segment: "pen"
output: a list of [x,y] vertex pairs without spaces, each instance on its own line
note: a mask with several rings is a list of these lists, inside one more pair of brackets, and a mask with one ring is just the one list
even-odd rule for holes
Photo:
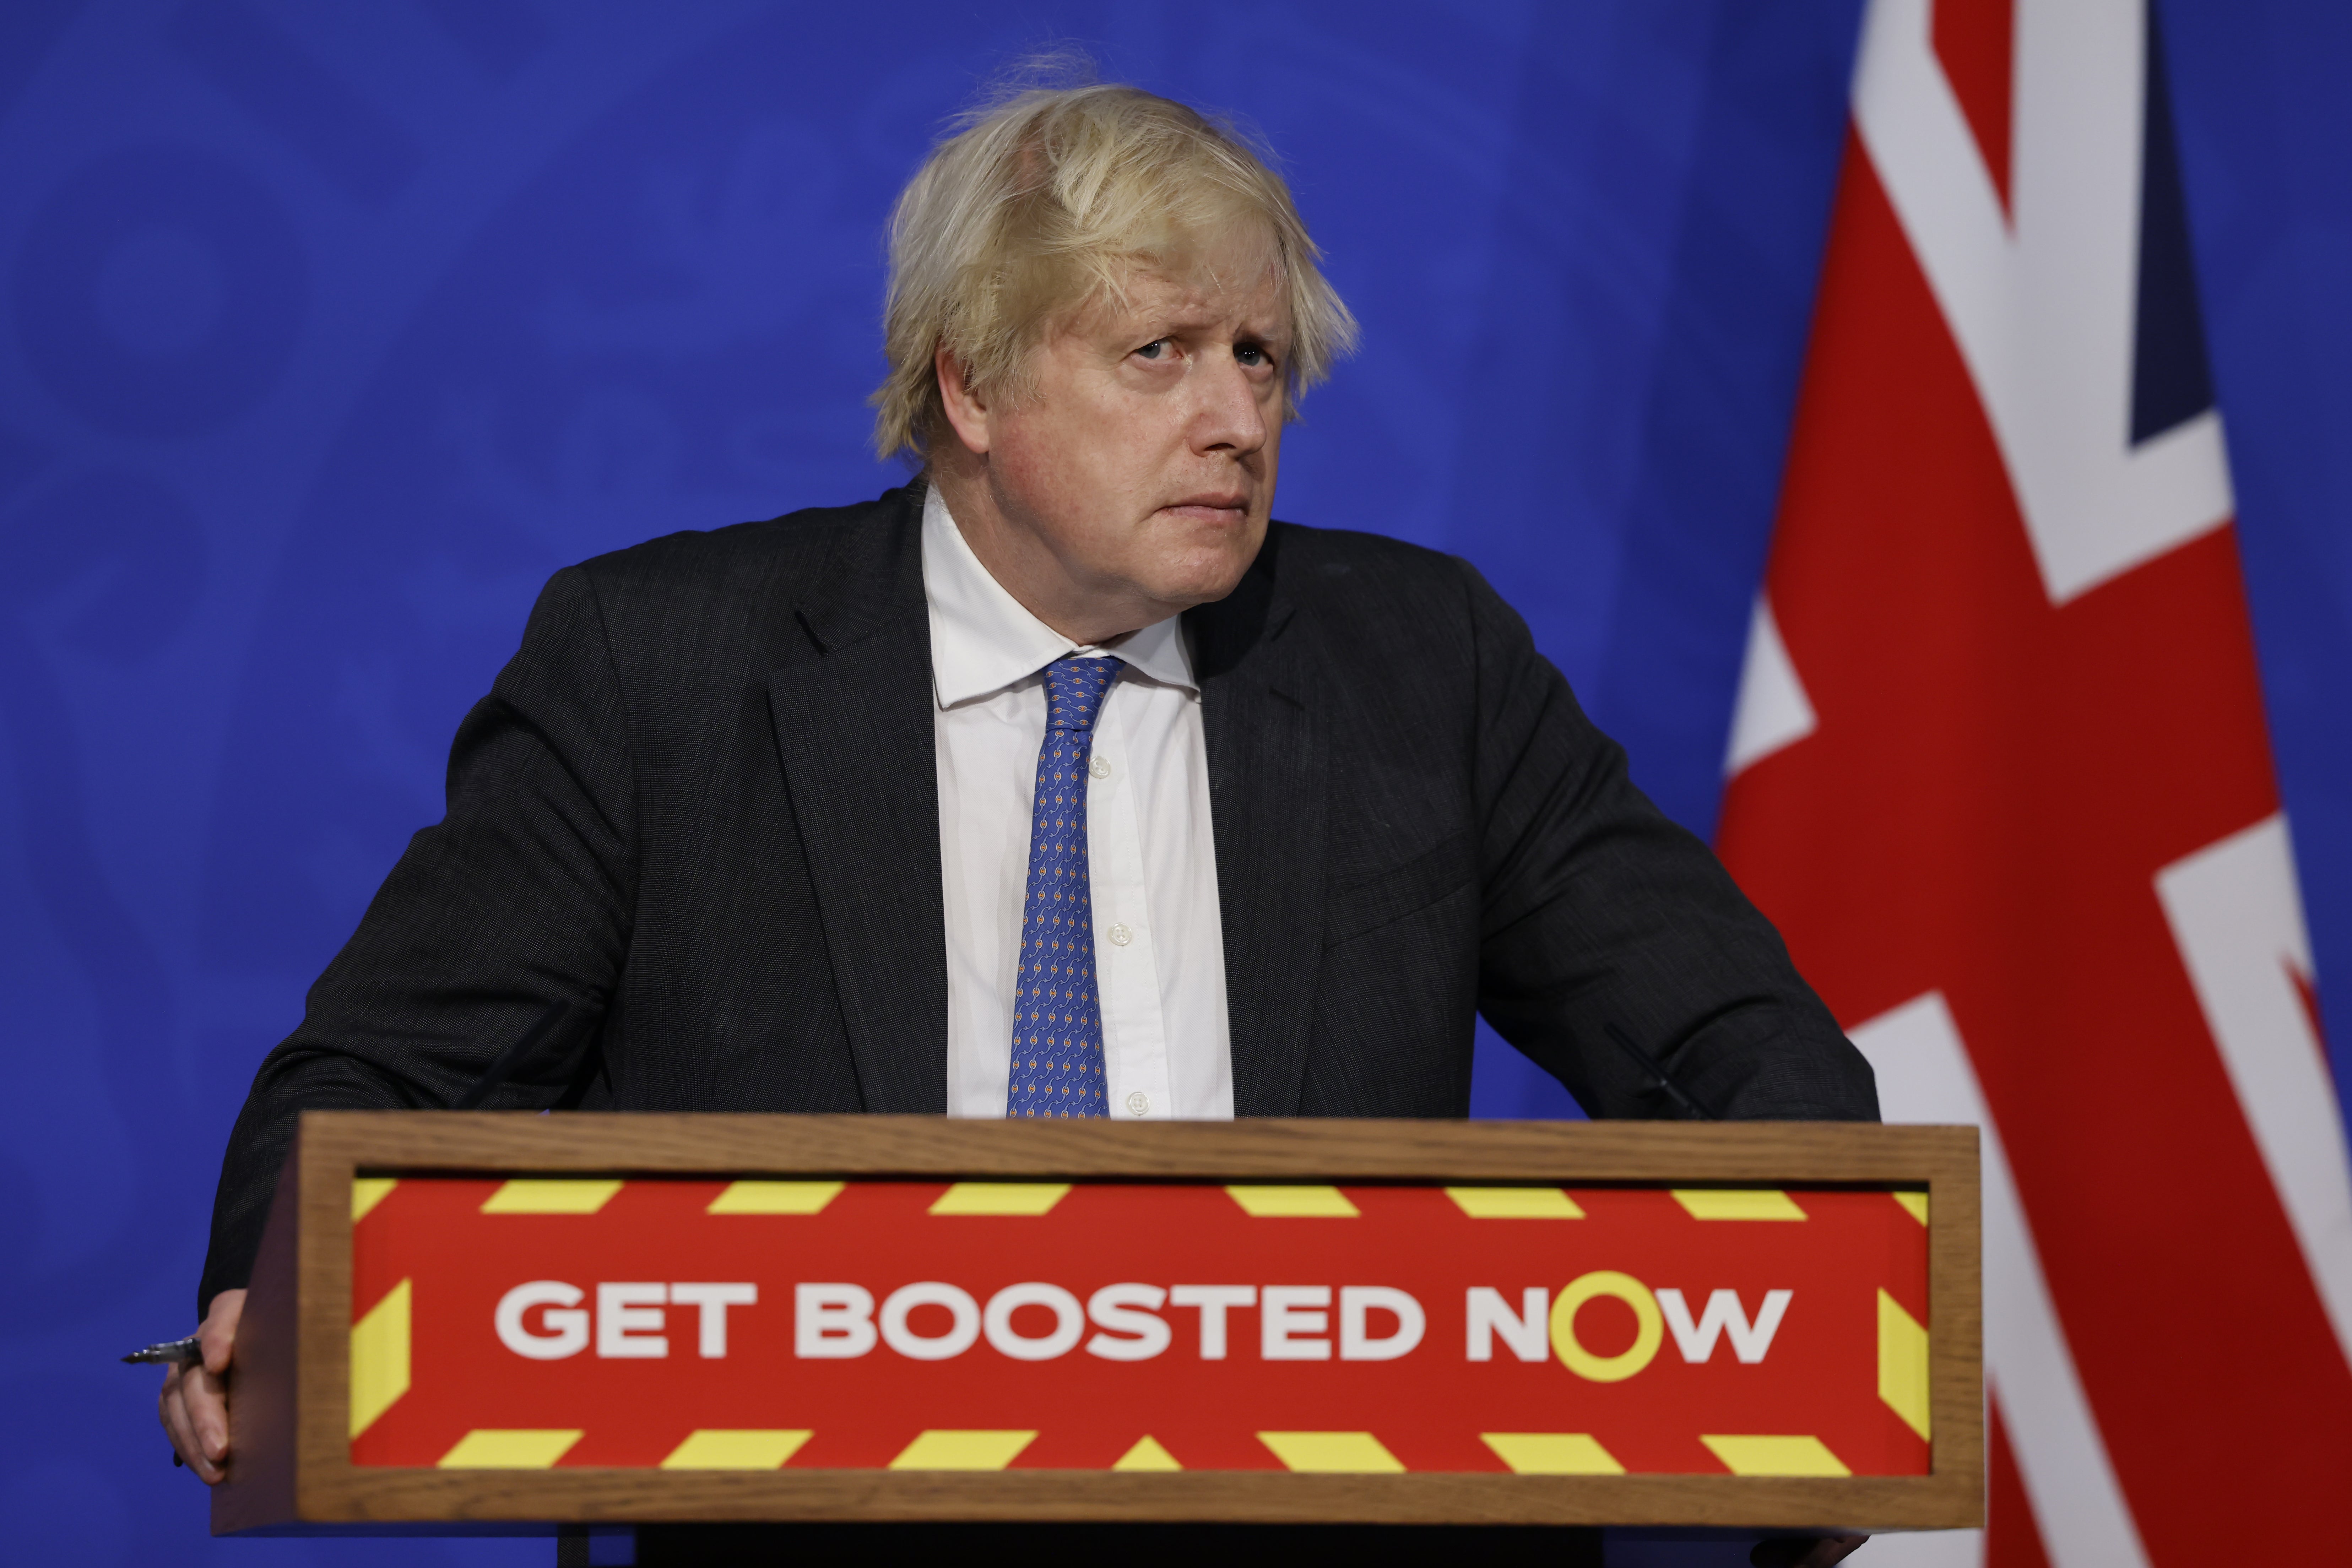
[[203,1355],[198,1336],[191,1336],[180,1340],[153,1343],[121,1357],[121,1361],[127,1363],[159,1363],[190,1365],[202,1363]]

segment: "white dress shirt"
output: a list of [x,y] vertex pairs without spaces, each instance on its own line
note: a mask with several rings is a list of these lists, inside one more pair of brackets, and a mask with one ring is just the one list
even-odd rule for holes
[[1221,921],[1201,700],[1179,619],[1173,616],[1100,647],[1076,645],[1039,621],[989,574],[934,489],[927,492],[921,546],[930,634],[949,989],[948,1114],[998,1119],[1007,1112],[1012,1019],[1023,923],[1035,773],[1047,723],[1044,667],[1066,656],[1116,656],[1128,666],[1108,691],[1095,722],[1087,811],[1088,857],[1109,1115],[1116,1119],[1231,1119],[1233,1087]]

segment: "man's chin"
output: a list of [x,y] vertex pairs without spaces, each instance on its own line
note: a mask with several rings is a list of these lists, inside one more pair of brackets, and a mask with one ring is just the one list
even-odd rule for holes
[[1228,596],[1236,589],[1255,560],[1262,537],[1250,541],[1248,549],[1228,548],[1185,563],[1167,574],[1157,585],[1163,602],[1189,605],[1216,602]]

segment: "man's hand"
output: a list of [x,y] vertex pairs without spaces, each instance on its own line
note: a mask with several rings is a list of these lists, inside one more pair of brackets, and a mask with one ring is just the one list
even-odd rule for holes
[[216,1484],[224,1478],[228,1451],[227,1379],[233,1358],[234,1342],[247,1291],[241,1289],[216,1293],[198,1334],[204,1361],[199,1364],[173,1366],[166,1374],[159,1400],[159,1417],[179,1456],[207,1485]]
[[1768,1538],[1752,1549],[1750,1560],[1759,1568],[1827,1568],[1843,1561],[1867,1541],[1868,1536],[1858,1534],[1836,1534],[1819,1537],[1793,1537]]

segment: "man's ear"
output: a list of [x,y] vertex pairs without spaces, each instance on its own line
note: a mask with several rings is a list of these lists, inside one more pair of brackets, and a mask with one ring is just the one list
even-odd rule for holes
[[961,445],[975,455],[986,456],[991,447],[987,401],[970,388],[960,363],[944,346],[935,351],[934,366],[946,419]]

